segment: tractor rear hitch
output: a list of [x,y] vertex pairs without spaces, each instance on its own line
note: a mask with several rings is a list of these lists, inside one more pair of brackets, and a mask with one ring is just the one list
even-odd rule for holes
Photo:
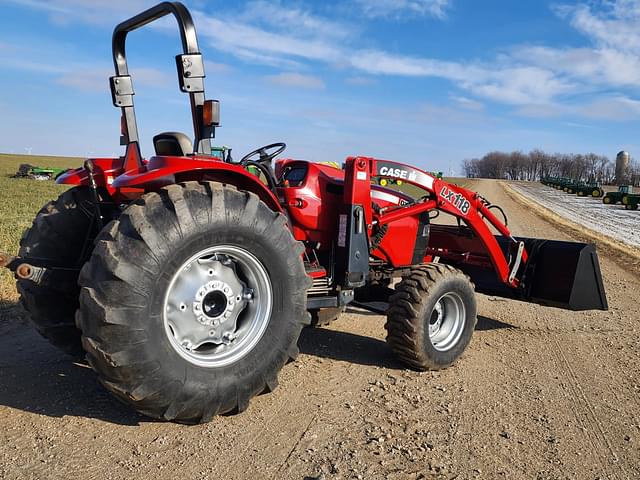
[[75,283],[75,277],[77,277],[77,269],[60,268],[40,266],[34,265],[26,261],[27,259],[17,256],[13,256],[0,251],[0,268],[6,268],[13,272],[18,279],[30,281],[36,284],[50,283],[50,284],[68,281]]
[[27,263],[20,263],[14,272],[19,279],[32,281],[33,283],[40,284],[42,281],[43,277],[47,270],[46,268],[36,267]]
[[13,256],[3,252],[0,252],[0,267],[8,269],[15,273],[16,277],[23,280],[29,280],[35,283],[40,283],[46,270],[46,268],[34,266],[24,261],[21,257]]

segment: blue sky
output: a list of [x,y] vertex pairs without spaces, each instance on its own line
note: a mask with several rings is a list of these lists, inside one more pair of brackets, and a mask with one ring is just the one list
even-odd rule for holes
[[[621,149],[640,153],[640,0],[614,0],[571,2],[472,0],[215,1],[193,0],[185,2],[193,13],[205,61],[207,96],[222,101],[222,128],[218,129],[216,143],[232,146],[236,158],[257,146],[279,140],[288,143],[288,157],[340,161],[350,155],[369,155],[401,161],[436,170],[459,170],[460,161],[495,149],[527,151],[536,147],[555,152],[594,152],[612,157]],[[114,24],[156,3],[142,0],[0,0],[0,152],[94,156],[119,154],[119,111],[111,105],[107,76],[112,75],[111,34]],[[181,52],[177,32],[169,18],[153,27],[137,31],[129,37],[128,53],[144,155],[151,155],[151,136],[162,131],[191,131],[187,97],[179,92],[173,56]]]

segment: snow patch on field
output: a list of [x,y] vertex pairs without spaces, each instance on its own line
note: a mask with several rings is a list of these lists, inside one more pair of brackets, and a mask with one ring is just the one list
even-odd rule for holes
[[632,246],[640,247],[640,210],[634,211],[626,210],[620,205],[615,206],[603,204],[601,199],[595,199],[591,197],[580,197],[566,193],[538,183],[522,182],[514,182],[509,184],[513,189],[530,199],[547,208],[562,217],[579,224],[600,234],[605,235]]

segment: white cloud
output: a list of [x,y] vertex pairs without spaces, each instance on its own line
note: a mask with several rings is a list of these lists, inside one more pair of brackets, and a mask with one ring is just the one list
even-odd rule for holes
[[484,104],[476,100],[468,98],[463,96],[457,95],[450,95],[450,99],[453,101],[461,108],[468,109],[466,110],[480,111],[484,109]]
[[198,15],[200,35],[209,39],[211,46],[233,53],[238,52],[242,55],[250,52],[254,54],[261,54],[274,57],[292,57],[309,60],[336,61],[341,58],[341,51],[337,46],[317,38],[311,37],[300,37],[268,31],[264,29],[232,20],[225,20],[212,16]]
[[317,16],[310,12],[299,7],[285,7],[278,1],[274,1],[257,0],[249,3],[238,19],[244,22],[263,24],[295,36],[313,36],[323,38],[342,39],[352,36],[355,30],[354,26],[333,19],[329,19]]
[[[600,46],[626,52],[640,53],[640,2],[636,0],[606,0],[594,4],[564,5],[555,8],[558,14],[568,18],[573,26],[587,36],[591,38]],[[601,8],[594,8],[590,5],[596,6]]]
[[323,80],[317,77],[309,75],[305,75],[297,73],[282,73],[277,75],[273,75],[266,77],[270,83],[281,86],[290,87],[312,89],[323,89],[325,86]]
[[49,13],[51,20],[57,24],[64,24],[79,21],[94,24],[110,24],[115,21],[122,20],[153,5],[158,2],[151,0],[93,0],[89,1],[83,0],[7,0],[8,2],[43,11]]
[[370,51],[353,55],[352,63],[356,68],[375,74],[445,78],[477,95],[504,103],[515,104],[540,103],[546,102],[558,95],[572,91],[575,86],[556,77],[552,71],[533,66],[520,66],[510,59],[501,63],[490,64],[449,62],[425,58],[409,57],[402,57],[379,51]]
[[590,100],[582,103],[566,104],[558,103],[542,105],[524,105],[518,109],[518,113],[525,116],[541,118],[560,117],[588,118],[593,120],[614,121],[627,121],[640,119],[640,101],[628,97],[623,95],[607,95]]
[[[451,100],[460,108],[470,110],[482,108],[479,98],[516,106],[519,113],[525,115],[578,115],[602,118],[628,118],[628,114],[616,115],[620,112],[635,112],[635,104],[625,105],[623,97],[634,103],[632,93],[640,86],[640,0],[603,0],[586,4],[553,7],[557,13],[592,43],[579,47],[521,46],[509,47],[493,59],[449,61],[421,56],[410,56],[374,48],[363,49],[366,40],[357,24],[316,15],[304,6],[289,7],[278,1],[255,0],[240,9],[229,7],[221,15],[194,11],[199,34],[211,47],[233,55],[247,62],[263,64],[290,72],[269,77],[270,83],[305,88],[324,88],[324,81],[308,72],[319,63],[347,73],[346,84],[364,85],[377,76],[430,77],[448,80],[462,92]],[[120,19],[151,4],[154,0],[97,0],[93,2],[77,0],[8,0],[70,19],[90,23],[111,20],[116,13]],[[368,16],[445,16],[450,4],[449,0],[354,0]],[[90,87],[92,78],[74,79],[68,75],[59,81]],[[226,68],[211,64],[210,73],[221,73]],[[22,64],[22,69],[38,69],[38,63]],[[580,100],[590,108],[573,107]],[[158,28],[175,28],[166,22]],[[42,68],[50,69],[56,66],[41,64]]]
[[364,13],[369,17],[396,17],[423,16],[429,16],[441,19],[446,16],[446,12],[450,4],[450,0],[355,0]]

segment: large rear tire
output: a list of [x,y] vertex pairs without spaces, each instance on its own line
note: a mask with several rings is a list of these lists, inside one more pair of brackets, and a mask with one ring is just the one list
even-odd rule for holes
[[[86,187],[76,187],[62,193],[59,198],[46,204],[38,213],[31,227],[25,231],[20,242],[19,256],[40,260],[48,265],[67,268],[79,268],[85,260],[83,252],[88,231],[91,227],[93,212],[89,191]],[[71,281],[38,285],[28,280],[18,279],[17,286],[22,305],[29,314],[32,321],[39,333],[55,346],[74,356],[82,355],[80,332],[75,325],[74,317],[78,306],[79,288],[76,281]]]
[[470,341],[475,327],[477,309],[473,284],[465,274],[451,266],[443,264],[431,264],[414,267],[396,287],[396,292],[390,298],[386,327],[387,333],[387,342],[396,355],[409,366],[417,370],[438,370],[452,365],[463,353]]
[[100,234],[91,258],[80,274],[81,294],[77,320],[88,359],[103,385],[117,397],[145,415],[186,423],[207,422],[216,414],[243,412],[253,396],[276,388],[278,373],[288,360],[297,356],[297,342],[302,326],[309,323],[306,308],[306,292],[311,282],[305,272],[302,258],[303,244],[294,240],[283,215],[272,211],[252,193],[238,191],[233,187],[211,182],[187,182],[147,194],[130,206]]

